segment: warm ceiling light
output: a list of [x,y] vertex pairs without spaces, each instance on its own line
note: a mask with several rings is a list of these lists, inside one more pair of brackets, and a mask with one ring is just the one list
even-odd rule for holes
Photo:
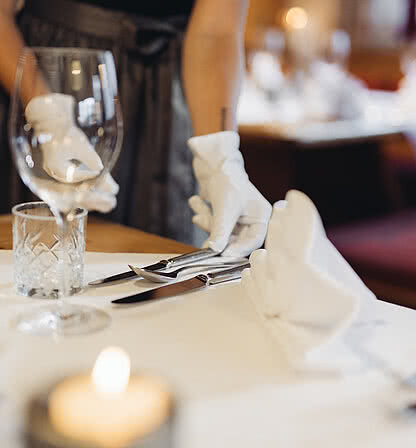
[[298,7],[291,7],[287,12],[285,16],[285,21],[286,23],[290,28],[299,29],[305,28],[308,22],[308,16],[304,8]]
[[81,73],[81,64],[79,60],[76,60],[72,61],[72,74],[75,75],[80,75]]

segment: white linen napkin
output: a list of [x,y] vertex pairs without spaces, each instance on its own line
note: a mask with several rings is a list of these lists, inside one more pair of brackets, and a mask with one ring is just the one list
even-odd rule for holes
[[361,299],[374,299],[374,295],[364,284],[351,267],[327,238],[319,213],[310,199],[300,191],[292,190],[287,193],[285,201],[280,201],[275,204],[269,226],[265,249],[254,251],[250,258],[251,268],[243,272],[241,285],[252,301],[261,319],[289,360],[298,361],[303,358],[307,352],[331,339],[349,325],[358,310]]

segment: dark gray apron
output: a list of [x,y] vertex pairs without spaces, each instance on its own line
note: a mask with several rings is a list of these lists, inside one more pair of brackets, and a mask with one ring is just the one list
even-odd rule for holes
[[[28,46],[83,47],[111,50],[117,63],[119,89],[124,119],[124,141],[119,160],[112,173],[120,187],[117,207],[109,216],[112,220],[150,232],[193,244],[197,244],[201,241],[192,222],[192,213],[186,201],[197,190],[192,171],[192,156],[185,142],[191,135],[191,127],[183,94],[180,75],[181,46],[186,17],[172,17],[162,21],[140,17],[65,0],[28,0],[19,22]],[[0,186],[9,184],[12,188],[10,199],[13,204],[27,199],[27,190],[16,179],[15,173],[12,178],[0,179]],[[0,121],[5,118],[0,111]]]

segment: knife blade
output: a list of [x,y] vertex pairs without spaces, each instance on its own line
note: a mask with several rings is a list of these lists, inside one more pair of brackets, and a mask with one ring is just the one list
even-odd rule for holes
[[[212,251],[214,250],[208,248],[206,249],[200,249],[165,260],[161,260],[154,264],[145,267],[142,269],[151,270],[162,270],[169,269],[173,267],[187,264],[220,255],[220,252]],[[100,279],[89,282],[89,286],[96,286],[122,280],[126,280],[134,277],[138,277],[136,273],[131,270]]]
[[201,274],[189,279],[164,286],[129,296],[118,299],[112,301],[112,303],[121,305],[123,304],[142,303],[161,299],[171,297],[210,286],[241,278],[241,274],[243,270],[250,267],[250,263],[245,263],[235,267],[219,271],[206,274]]

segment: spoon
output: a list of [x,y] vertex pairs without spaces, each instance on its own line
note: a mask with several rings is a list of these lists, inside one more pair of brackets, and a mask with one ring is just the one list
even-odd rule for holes
[[220,269],[230,267],[241,264],[242,262],[240,259],[239,261],[219,263],[213,264],[197,264],[184,266],[170,272],[158,271],[147,271],[147,270],[129,265],[130,269],[147,280],[154,282],[162,283],[171,281],[177,278],[180,273],[186,270],[197,269],[205,270],[210,269]]

